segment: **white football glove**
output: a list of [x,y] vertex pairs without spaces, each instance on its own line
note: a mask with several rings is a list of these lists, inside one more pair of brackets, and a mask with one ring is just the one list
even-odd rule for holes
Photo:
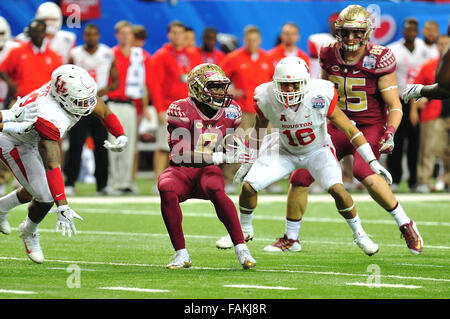
[[112,143],[107,140],[104,141],[104,147],[108,149],[113,152],[122,152],[127,146],[128,142],[128,138],[124,135],[120,135],[114,142],[115,143]]
[[23,122],[11,122],[3,123],[3,129],[2,131],[6,133],[10,133],[21,134],[29,131],[33,128],[34,122],[25,121]]
[[58,220],[56,226],[55,232],[58,232],[60,227],[62,228],[62,236],[65,236],[67,230],[68,236],[68,237],[72,237],[71,236],[72,231],[75,236],[76,234],[76,230],[73,218],[76,218],[82,220],[84,219],[80,216],[67,205],[60,205],[62,206],[58,206],[56,210],[51,211],[51,213],[57,213],[57,218]]
[[256,157],[253,153],[249,147],[247,142],[242,137],[238,136],[232,136],[237,145],[228,145],[226,153],[221,152],[217,152],[213,153],[212,159],[214,164],[217,165],[224,163],[232,164],[233,163],[245,163],[254,162]]
[[254,164],[252,163],[243,163],[237,171],[233,179],[233,183],[237,184],[241,184],[243,180],[252,166]]
[[379,175],[384,178],[389,185],[392,184],[392,177],[388,170],[383,167],[377,160],[372,160],[369,164],[369,165],[373,172]]
[[402,101],[403,99],[404,103],[408,103],[411,99],[419,99],[422,97],[420,93],[423,87],[423,85],[421,84],[409,84],[403,89],[402,94]]
[[39,113],[39,109],[37,103],[30,103],[23,107],[13,108],[11,110],[14,115],[14,120],[12,121],[18,122],[27,121],[34,122],[37,120]]

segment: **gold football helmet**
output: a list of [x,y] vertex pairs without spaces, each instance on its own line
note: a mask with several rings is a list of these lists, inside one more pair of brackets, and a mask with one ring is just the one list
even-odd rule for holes
[[[352,51],[356,51],[361,45],[365,45],[368,41],[373,30],[371,16],[369,12],[363,7],[359,5],[350,5],[341,11],[335,23],[337,40],[342,44],[345,50]],[[353,39],[349,39],[350,32],[353,32]]]
[[232,96],[226,93],[231,82],[222,69],[217,65],[209,63],[205,63],[196,66],[188,75],[188,95],[196,100],[209,106],[214,109],[224,108],[229,106],[232,100]]

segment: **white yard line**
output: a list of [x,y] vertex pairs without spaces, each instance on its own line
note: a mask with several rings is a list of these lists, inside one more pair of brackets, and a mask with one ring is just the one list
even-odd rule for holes
[[32,291],[15,290],[1,289],[0,290],[0,294],[4,293],[7,294],[25,294],[23,295],[37,294],[36,292]]
[[[77,230],[77,236],[83,235],[114,236],[146,237],[168,238],[168,233],[141,233],[123,232],[101,231],[87,231]],[[327,245],[341,245],[354,246],[353,242],[350,236],[348,241],[336,241],[314,240],[304,240],[300,239],[302,243],[310,244]],[[193,235],[185,234],[185,238],[189,239],[204,240],[217,240],[221,235]],[[268,243],[272,242],[276,238],[270,237],[255,237],[252,241],[263,241]],[[450,246],[443,246],[425,245],[425,249],[436,249],[449,250]],[[378,242],[378,244],[388,247],[406,247],[404,243],[400,244],[396,244],[382,243]],[[53,229],[48,229],[40,228],[38,232],[45,233],[53,233],[56,231]],[[17,231],[17,228],[13,228],[11,229]]]
[[154,289],[135,288],[131,287],[97,287],[97,289],[111,290],[126,291],[140,292],[155,293],[165,293],[170,292],[170,290]]
[[[290,273],[321,275],[343,276],[358,277],[367,277],[371,274],[357,273],[347,273],[327,271],[317,271],[297,270],[275,269],[253,269],[250,271],[263,272]],[[77,264],[103,265],[112,266],[137,267],[149,267],[164,268],[166,265],[144,264],[123,263],[113,262],[106,262],[86,261],[80,260],[76,261],[72,260],[58,260],[46,259],[45,262],[49,262]],[[379,275],[378,278],[389,278],[409,280],[433,281],[442,282],[450,282],[450,279],[427,277],[412,277],[396,275]],[[235,271],[235,268],[211,267],[191,267],[190,270],[210,270]],[[29,261],[29,258],[22,258],[14,257],[0,256],[0,260],[6,260]]]
[[422,288],[422,286],[409,285],[397,284],[385,284],[379,283],[381,284],[365,283],[361,283],[355,282],[357,283],[346,283],[346,285],[357,286],[363,286],[371,288],[398,288],[415,289]]
[[[77,197],[70,197],[68,202],[73,203],[111,204],[124,203],[160,203],[160,196],[120,196],[116,197],[112,196],[94,197]],[[450,201],[450,194],[444,193],[439,194],[396,194],[396,198],[401,202],[414,202],[419,201],[423,202],[434,201]],[[258,196],[258,203],[286,202],[287,195],[283,194],[284,195],[262,195]],[[328,194],[312,194],[308,196],[308,202],[334,202],[334,199]],[[374,201],[368,194],[352,194],[352,197],[356,203],[361,202]],[[191,199],[186,202],[186,204],[203,203],[207,203],[208,201],[196,199]],[[234,202],[238,202],[238,195],[231,195],[230,197]]]
[[256,289],[275,290],[297,290],[297,288],[284,287],[278,286],[268,286],[250,285],[236,284],[234,285],[224,285],[224,287],[237,288],[249,288]]

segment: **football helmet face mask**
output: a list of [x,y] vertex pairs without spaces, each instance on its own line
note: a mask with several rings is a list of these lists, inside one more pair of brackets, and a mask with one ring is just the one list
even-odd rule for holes
[[88,72],[76,65],[67,64],[59,67],[52,73],[51,80],[51,96],[69,113],[80,116],[86,116],[92,113],[97,103],[96,94],[97,96],[97,85],[94,79],[90,76]]
[[[342,10],[335,23],[337,41],[341,43],[344,49],[348,51],[355,51],[367,43],[373,30],[371,16],[369,12],[364,7],[357,5],[351,5]],[[353,34],[353,38],[349,38],[351,34]]]
[[286,108],[291,107],[295,107],[303,101],[305,95],[308,91],[308,84],[310,77],[309,69],[305,61],[298,57],[286,57],[279,61],[275,68],[273,79],[275,96],[278,101],[286,106]]
[[231,81],[226,76],[223,70],[215,64],[206,63],[198,65],[188,73],[188,95],[198,101],[207,105],[216,110],[222,108],[228,107],[232,101],[232,95],[227,93]]
[[62,13],[60,7],[56,4],[52,2],[43,2],[38,8],[36,12],[35,18],[40,19],[45,21],[47,26],[46,31],[50,34],[55,34],[61,29],[62,23]]
[[5,18],[0,16],[0,47],[3,47],[5,44],[10,38],[11,34],[10,30],[10,26],[6,19]]

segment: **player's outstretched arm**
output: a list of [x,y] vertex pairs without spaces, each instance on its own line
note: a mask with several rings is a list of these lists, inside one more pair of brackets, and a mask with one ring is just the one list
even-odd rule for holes
[[406,103],[413,99],[418,99],[422,97],[425,97],[429,99],[437,99],[442,100],[450,98],[450,43],[446,48],[441,56],[440,61],[438,67],[436,71],[436,79],[437,83],[431,85],[413,84],[408,85],[402,92],[402,98],[404,101]]
[[385,132],[379,142],[378,148],[381,153],[392,153],[394,146],[394,135],[397,129],[401,122],[403,114],[401,101],[399,97],[396,76],[395,72],[393,72],[382,76],[378,80],[377,85],[384,103],[386,104],[389,112],[385,127]]
[[127,147],[128,143],[128,139],[125,135],[122,125],[117,117],[109,108],[100,97],[97,96],[97,104],[94,109],[93,114],[97,116],[103,123],[103,124],[109,133],[116,137],[116,140],[112,143],[105,139],[104,147],[114,152],[121,152]]
[[56,230],[57,232],[61,226],[62,230],[62,234],[64,237],[67,231],[69,238],[72,232],[76,235],[76,230],[73,218],[77,218],[81,220],[83,219],[70,208],[65,195],[64,184],[62,173],[60,169],[61,157],[58,141],[54,140],[41,139],[38,144],[38,148],[46,171],[47,182],[54,201],[58,208],[53,212],[57,213],[57,221]]
[[332,114],[328,117],[331,122],[349,138],[352,144],[361,156],[369,165],[373,172],[379,175],[385,179],[388,184],[392,184],[392,177],[390,173],[379,163],[374,154],[370,145],[367,141],[364,136],[348,118],[339,108],[335,108]]

